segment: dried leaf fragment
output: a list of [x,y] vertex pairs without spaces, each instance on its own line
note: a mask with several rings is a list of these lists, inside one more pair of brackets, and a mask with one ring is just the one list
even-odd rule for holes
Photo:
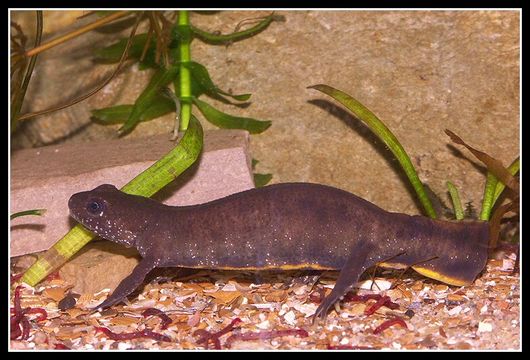
[[208,296],[210,296],[214,298],[214,302],[218,304],[228,305],[232,303],[234,301],[240,296],[241,296],[241,292],[237,291],[218,291],[216,292],[208,293]]

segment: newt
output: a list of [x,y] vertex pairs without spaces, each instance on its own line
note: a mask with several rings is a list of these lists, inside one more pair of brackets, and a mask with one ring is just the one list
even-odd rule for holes
[[206,203],[189,206],[168,206],[148,198],[123,193],[112,185],[103,184],[90,191],[80,192],[71,196],[68,206],[72,217],[100,237],[138,250],[142,260],[97,309],[109,307],[120,302],[140,285],[151,270],[158,267],[173,267],[241,270],[340,270],[337,281],[331,292],[317,308],[313,319],[325,318],[330,307],[352,288],[367,269],[375,265],[393,269],[411,267],[420,274],[451,285],[461,286],[471,284],[485,267],[488,257],[489,227],[487,221],[450,221],[436,220],[423,216],[389,212],[349,192],[329,186],[309,183],[282,183],[240,192]]

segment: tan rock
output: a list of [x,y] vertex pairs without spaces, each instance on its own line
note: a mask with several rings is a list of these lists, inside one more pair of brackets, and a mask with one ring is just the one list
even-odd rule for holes
[[132,248],[127,248],[109,241],[95,241],[89,243],[74,257],[62,267],[59,271],[61,278],[70,284],[74,286],[71,291],[81,294],[89,294],[98,292],[104,289],[114,290],[121,280],[131,273],[134,267],[138,264],[140,257],[136,250]]
[[[47,208],[45,216],[27,216],[14,219],[11,223],[10,257],[48,249],[68,231],[76,222],[69,217],[67,203],[70,196],[79,191],[89,190],[103,183],[112,183],[118,187],[122,186],[169,151],[176,144],[168,140],[168,135],[160,135],[137,139],[123,139],[76,143],[72,143],[15,151],[11,159],[11,213],[36,208]],[[204,140],[204,151],[199,163],[153,197],[170,205],[188,205],[206,202],[254,187],[248,151],[248,132],[239,130],[205,131]]]

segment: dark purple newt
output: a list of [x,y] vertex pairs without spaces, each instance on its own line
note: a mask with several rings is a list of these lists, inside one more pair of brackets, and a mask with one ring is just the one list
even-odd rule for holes
[[98,308],[106,308],[121,301],[141,284],[148,272],[157,267],[176,267],[245,270],[296,269],[341,270],[338,279],[332,291],[316,310],[314,318],[325,318],[330,307],[351,289],[364,271],[375,265],[396,269],[410,266],[421,274],[448,284],[460,286],[470,284],[485,267],[488,255],[489,228],[487,222],[452,222],[388,212],[365,200],[345,191],[328,186],[306,183],[285,183],[248,190],[206,203],[192,206],[168,206],[144,197],[125,194],[112,185],[104,184],[92,190],[75,194],[69,200],[70,216],[101,237],[129,247],[136,247],[143,259],[132,272]]

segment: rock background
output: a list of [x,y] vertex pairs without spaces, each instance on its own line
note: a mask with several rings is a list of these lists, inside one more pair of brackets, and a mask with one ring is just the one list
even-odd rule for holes
[[[471,201],[479,210],[485,176],[470,154],[463,150],[463,157],[453,150],[443,130],[448,127],[471,144],[508,164],[519,154],[520,136],[520,13],[516,11],[277,11],[287,19],[282,23],[275,22],[257,36],[228,46],[213,46],[194,41],[192,45],[192,57],[207,67],[215,83],[236,93],[252,92],[252,105],[244,110],[210,101],[221,109],[233,114],[273,120],[273,124],[265,133],[251,136],[251,154],[260,161],[256,171],[274,173],[273,182],[306,181],[329,184],[355,193],[389,210],[415,214],[419,211],[392,157],[368,130],[327,96],[305,87],[319,83],[331,85],[352,95],[378,115],[395,134],[410,155],[421,179],[445,197],[445,181],[451,179],[460,190],[463,202]],[[93,64],[93,49],[112,43],[117,35],[99,31],[88,34],[40,55],[22,113],[64,103],[68,98],[87,92],[113,71],[114,65]],[[106,127],[90,122],[90,109],[132,102],[150,77],[132,66],[94,97],[69,109],[27,121],[12,138],[12,149],[69,141],[89,141],[93,139],[114,138],[117,126]],[[267,11],[224,11],[209,15],[193,13],[190,18],[193,24],[205,30],[229,33],[242,19],[265,15]],[[78,12],[46,12],[45,24],[53,26],[46,32],[45,40],[93,19],[74,20]],[[157,133],[171,133],[172,115],[139,125],[130,136],[139,137]],[[34,21],[31,13],[12,15],[23,26]],[[204,120],[202,125],[208,129],[215,128]]]

